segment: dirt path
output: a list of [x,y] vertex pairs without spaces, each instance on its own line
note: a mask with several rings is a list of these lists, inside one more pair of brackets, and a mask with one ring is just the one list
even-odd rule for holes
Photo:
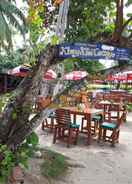
[[[128,117],[127,123],[122,126],[120,138],[120,143],[114,148],[111,147],[110,144],[106,144],[106,142],[103,146],[102,144],[98,145],[96,140],[93,140],[91,146],[86,146],[85,143],[85,137],[80,137],[79,141],[77,146],[72,146],[69,150],[64,143],[60,143],[60,142],[54,145],[52,143],[53,134],[47,133],[42,131],[40,127],[36,130],[39,136],[40,140],[40,147],[43,148],[47,148],[61,153],[65,155],[71,159],[72,165],[69,170],[66,177],[58,181],[54,181],[54,184],[95,184],[99,183],[104,184],[132,184],[132,128],[132,112]],[[44,184],[44,182],[43,182],[39,184]],[[33,164],[32,169],[34,166]]]

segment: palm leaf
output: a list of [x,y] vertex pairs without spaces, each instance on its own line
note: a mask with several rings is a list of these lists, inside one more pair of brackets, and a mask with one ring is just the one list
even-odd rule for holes
[[21,25],[20,25],[18,21],[15,17],[15,16],[10,13],[9,13],[5,15],[8,19],[9,23],[10,24],[18,30],[20,31],[23,36],[24,40],[25,38],[25,31]]
[[11,3],[7,1],[6,2],[5,4],[5,0],[1,0],[0,5],[1,3],[1,11],[5,12],[3,13],[5,14],[11,12],[9,13],[13,14],[22,21],[25,26],[26,24],[25,17],[24,16],[20,10],[14,5]]
[[0,29],[0,35],[1,45],[5,45],[5,43],[6,41],[9,45],[10,47],[12,45],[11,32],[5,18],[1,12],[0,13],[0,27],[3,29]]
[[25,29],[23,28],[27,28],[24,26],[26,25],[24,16],[20,10],[15,6],[15,0],[0,0],[0,47],[2,47],[4,48],[8,46],[11,47],[12,45],[12,35],[10,34],[13,34],[11,30],[12,26],[13,27],[20,31],[24,38],[25,39]]

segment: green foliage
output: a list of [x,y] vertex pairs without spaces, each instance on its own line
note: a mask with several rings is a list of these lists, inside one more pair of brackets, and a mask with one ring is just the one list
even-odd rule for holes
[[104,33],[102,34],[108,35],[112,35],[112,33],[114,29],[114,24],[108,24],[110,25],[106,25],[104,29]]
[[127,0],[126,5],[126,6],[130,6],[132,4],[132,0]]
[[83,1],[75,0],[71,0],[70,2],[69,19],[66,37],[67,40],[72,42],[85,40],[86,41],[94,41],[98,34],[99,34],[103,32],[106,24],[106,20],[108,19],[108,12],[113,11],[114,6],[113,3],[115,1],[111,0],[100,0],[96,1],[88,0],[90,1],[82,0]]
[[1,182],[5,181],[7,177],[8,177],[11,170],[14,165],[18,164],[23,168],[28,168],[28,159],[31,158],[37,148],[36,149],[38,142],[38,138],[37,136],[33,131],[25,140],[15,153],[14,153],[8,149],[6,145],[4,145],[0,144],[0,176],[0,182]]
[[[31,1],[30,4],[28,11],[28,15],[27,20],[29,32],[30,47],[29,47],[25,49],[31,51],[28,54],[28,58],[31,64],[35,64],[36,62],[36,56],[38,56],[42,50],[46,47],[47,43],[48,43],[46,37],[45,39],[47,33],[47,29],[43,26],[44,20],[44,14],[45,10],[44,3],[39,3],[39,5],[35,6],[35,4],[38,4],[34,1]],[[56,42],[55,37],[54,37],[52,41],[53,41],[53,45]]]
[[12,37],[13,29],[11,28],[14,28],[21,32],[21,33],[24,37],[25,29],[25,19],[23,14],[22,13],[15,5],[12,1],[8,1],[2,0],[0,2],[0,47],[6,49],[10,47],[12,47]]
[[66,59],[63,61],[64,67],[65,72],[67,73],[73,71],[74,67],[74,64],[77,63],[79,62],[77,61],[81,61],[79,59],[75,58],[69,58],[67,59]]
[[6,145],[4,145],[0,144],[0,157],[2,161],[0,163],[0,182],[6,181],[5,180],[6,178],[9,174],[11,170],[11,169],[14,165],[14,156],[12,152],[8,149]]
[[37,145],[39,140],[37,134],[33,132],[25,139],[25,140],[21,146],[19,148],[16,154],[16,158],[17,162],[22,166],[20,167],[27,168],[28,168],[28,159],[32,157],[34,153],[37,149]]
[[57,153],[50,150],[47,150],[45,154],[43,163],[41,165],[41,171],[42,175],[43,175],[48,178],[50,179],[51,178],[56,178],[60,176],[65,173],[68,167],[68,165],[65,158],[62,154]]
[[28,136],[26,140],[27,144],[31,144],[33,145],[31,146],[35,148],[37,145],[39,140],[37,134],[33,132],[29,135],[31,136]]
[[10,69],[15,67],[23,63],[23,58],[20,52],[18,51],[10,53],[4,55],[0,55],[0,71],[1,73],[3,69]]
[[104,65],[97,61],[80,61],[79,60],[78,65],[80,69],[83,68],[85,70],[90,74],[95,74],[95,73],[100,71],[100,70],[104,69]]
[[127,105],[127,110],[130,112],[132,112],[132,104],[128,104],[130,105]]
[[[64,64],[64,68],[66,72],[70,72],[74,70],[78,70],[82,70],[82,69],[86,71],[90,74],[95,74],[95,72],[99,72],[100,70],[104,69],[105,66],[101,63],[97,61],[83,61],[79,59],[75,58],[67,58],[69,59],[65,59],[63,63]],[[75,69],[74,69],[75,65],[74,67],[75,63],[77,68]]]
[[43,20],[41,16],[42,15],[44,11],[44,7],[43,4],[40,4],[40,5],[36,7],[32,6],[29,7],[28,16],[28,22],[30,33],[30,40],[32,43],[33,44],[37,45],[36,44],[36,43],[41,35],[44,35],[42,34],[46,31],[43,29],[42,28]]
[[51,38],[51,45],[57,45],[59,41],[57,36],[53,35]]
[[12,120],[16,120],[17,118],[17,114],[18,113],[14,112],[12,114]]

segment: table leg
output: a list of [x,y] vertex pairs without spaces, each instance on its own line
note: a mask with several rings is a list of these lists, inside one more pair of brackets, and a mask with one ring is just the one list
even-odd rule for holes
[[73,123],[76,124],[76,114],[73,114]]
[[87,137],[88,135],[87,140],[87,144],[90,145],[91,143],[91,116],[89,116],[91,115],[87,116],[87,131],[88,129],[87,133],[88,131]]

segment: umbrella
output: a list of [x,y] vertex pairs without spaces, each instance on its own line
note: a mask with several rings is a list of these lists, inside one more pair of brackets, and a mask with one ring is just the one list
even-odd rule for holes
[[49,69],[43,77],[44,80],[49,80],[56,79],[57,75],[54,71],[50,69],[50,71]]
[[128,73],[130,74],[127,74],[127,80],[131,80],[132,82],[132,73]]
[[107,78],[108,81],[115,81],[113,80],[121,81],[126,80],[127,76],[125,75],[121,75],[117,74],[119,75],[109,75]]
[[79,80],[86,77],[88,74],[86,71],[74,71],[69,73],[65,75],[64,75],[63,79],[66,80]]
[[27,76],[30,69],[30,67],[25,65],[21,65],[19,66],[14,68],[8,71],[8,74],[20,77],[24,77]]

